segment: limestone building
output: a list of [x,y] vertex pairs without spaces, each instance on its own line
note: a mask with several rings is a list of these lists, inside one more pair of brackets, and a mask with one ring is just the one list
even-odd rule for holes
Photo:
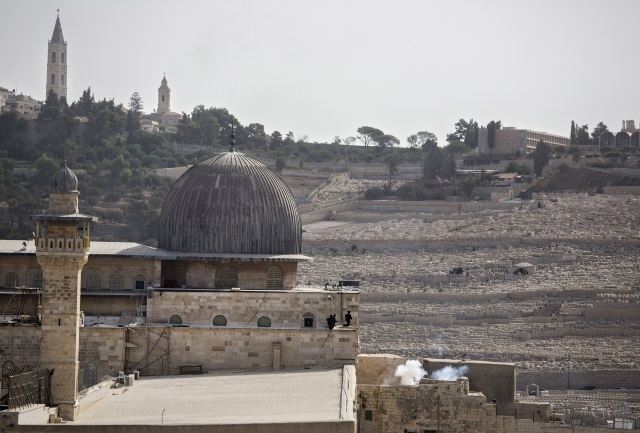
[[52,91],[60,98],[67,100],[67,63],[68,59],[67,54],[67,43],[64,39],[60,19],[58,14],[51,39],[48,43],[47,65],[46,88],[45,97]]
[[570,138],[542,132],[525,129],[518,129],[514,127],[505,127],[495,131],[494,147],[489,147],[488,132],[487,128],[480,128],[478,134],[478,146],[475,152],[480,155],[525,155],[534,151],[538,143],[542,141],[551,146],[570,146]]
[[[0,241],[0,299],[4,313],[0,335],[0,365],[5,378],[21,367],[37,365],[57,371],[51,378],[52,402],[63,406],[67,417],[74,420],[81,411],[75,403],[77,391],[95,386],[103,377],[136,370],[143,376],[177,374],[195,366],[200,372],[229,370],[266,371],[333,367],[354,364],[358,351],[359,292],[355,290],[331,290],[297,287],[297,264],[311,259],[301,254],[301,219],[291,191],[275,172],[259,161],[232,149],[193,166],[172,187],[162,208],[158,249],[134,243],[91,242],[88,229],[91,218],[80,213],[77,206],[78,185],[74,173],[65,166],[53,177],[48,213],[32,217],[38,223],[34,241]],[[354,317],[350,327],[328,328],[326,318],[333,313],[342,318],[349,309]]]
[[[177,126],[182,117],[181,114],[171,111],[170,98],[171,100],[171,89],[169,88],[166,76],[163,76],[160,87],[158,89],[158,101],[157,108],[153,113],[144,115],[142,119],[142,125],[143,129],[153,132],[157,132],[157,127],[162,124],[168,132],[177,132]],[[154,122],[156,127],[154,129]]]

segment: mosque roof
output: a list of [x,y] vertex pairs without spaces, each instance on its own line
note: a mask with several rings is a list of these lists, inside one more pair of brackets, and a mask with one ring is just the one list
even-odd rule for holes
[[190,168],[176,182],[168,194],[161,211],[158,238],[160,247],[180,254],[191,253],[201,256],[206,254],[258,256],[299,255],[301,250],[302,225],[296,202],[289,188],[277,173],[260,161],[232,150],[214,156]]
[[53,33],[51,40],[51,42],[64,42],[64,39],[60,21],[59,16],[58,16],[56,20],[56,21]]

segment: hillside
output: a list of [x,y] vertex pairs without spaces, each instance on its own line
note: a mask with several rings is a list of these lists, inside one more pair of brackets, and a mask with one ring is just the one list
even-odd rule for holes
[[610,186],[640,186],[640,176],[630,176],[604,172],[599,170],[584,168],[570,168],[558,172],[549,179],[545,179],[532,188],[534,192],[550,192],[576,190],[591,190],[600,191],[603,187]]

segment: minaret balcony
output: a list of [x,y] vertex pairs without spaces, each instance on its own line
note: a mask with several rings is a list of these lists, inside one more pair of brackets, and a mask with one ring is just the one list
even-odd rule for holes
[[36,237],[35,242],[37,252],[52,252],[75,253],[83,253],[88,252],[90,245],[90,237],[86,236],[84,237],[77,237],[73,238],[61,237]]

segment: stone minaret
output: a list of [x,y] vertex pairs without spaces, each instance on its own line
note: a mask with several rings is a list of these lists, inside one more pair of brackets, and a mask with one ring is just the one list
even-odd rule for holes
[[157,114],[164,114],[170,112],[170,93],[171,91],[167,84],[166,76],[164,76],[161,82],[161,86],[158,89],[158,103]]
[[78,202],[77,177],[65,164],[52,178],[48,210],[45,214],[34,215],[30,218],[36,222],[36,257],[43,274],[40,361],[41,367],[55,370],[51,380],[52,402],[58,405],[61,416],[73,420],[77,417],[77,400],[79,357],[80,298],[81,270],[87,261],[90,243],[89,228],[91,221],[96,221],[96,217],[80,214],[78,210]]
[[58,15],[55,25],[52,37],[48,44],[47,74],[46,83],[46,88],[45,101],[50,89],[53,90],[59,98],[63,97],[67,100],[67,42],[64,41],[60,20]]

